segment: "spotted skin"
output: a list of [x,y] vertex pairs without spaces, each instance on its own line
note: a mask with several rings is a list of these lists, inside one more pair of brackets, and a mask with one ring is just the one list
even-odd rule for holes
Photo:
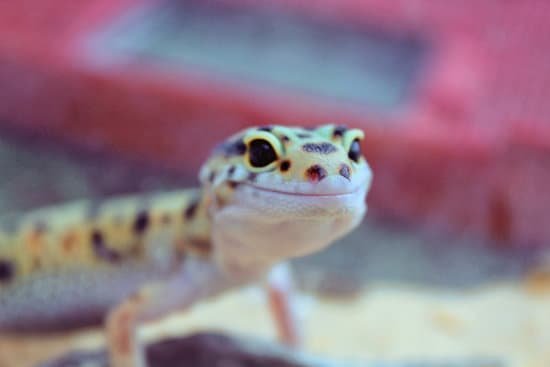
[[[141,197],[131,197],[108,200],[102,203],[85,201],[36,211],[20,218],[17,233],[0,233],[0,263],[13,269],[14,273],[9,281],[4,281],[0,291],[0,295],[8,288],[24,282],[26,278],[43,272],[76,269],[100,266],[124,266],[124,262],[141,261],[148,261],[146,253],[149,248],[156,245],[146,239],[155,233],[169,229],[173,234],[174,252],[185,251],[185,246],[176,246],[176,242],[185,242],[194,234],[206,231],[201,228],[207,226],[204,216],[193,221],[197,213],[202,212],[199,207],[200,190],[185,191],[161,194],[152,197],[149,204],[143,204]],[[89,217],[92,206],[94,215]]]
[[[17,331],[46,331],[65,330],[69,326],[88,326],[101,320],[111,306],[138,289],[141,283],[163,279],[188,256],[208,257],[209,226],[204,210],[200,205],[201,191],[195,189],[153,195],[144,200],[141,196],[118,198],[97,202],[84,201],[51,208],[41,209],[19,218],[17,231],[12,233],[0,233],[0,310],[0,330]],[[110,291],[98,289],[102,285],[116,283]],[[71,285],[64,291],[62,286],[65,282]],[[54,299],[58,303],[48,302],[44,299]]]
[[[246,136],[253,135],[257,132],[267,133],[268,137],[276,137],[277,143],[280,147],[280,155],[284,156],[287,150],[293,152],[294,157],[286,157],[277,160],[282,179],[289,181],[309,179],[307,170],[319,163],[319,155],[327,155],[326,165],[319,165],[321,171],[328,169],[335,170],[334,162],[330,161],[330,154],[336,152],[338,146],[348,150],[354,139],[362,140],[363,136],[362,131],[355,129],[349,129],[341,125],[325,125],[314,129],[296,128],[281,126],[265,126],[246,130],[231,137],[225,142],[219,145],[215,150],[217,154],[212,157],[203,168],[201,172],[201,178],[211,184],[215,184],[217,178],[218,182],[225,180],[230,166],[233,175],[237,167],[242,167],[250,175],[247,181],[254,181],[258,172],[242,162],[246,155],[246,145],[243,140]],[[358,166],[366,165],[364,157],[358,157],[358,162],[342,162],[348,165],[348,170],[344,169],[344,174],[352,175]],[[225,171],[219,167],[226,167]]]
[[[173,311],[177,302],[182,307],[233,286],[248,282],[288,258],[310,253],[325,246],[357,225],[365,213],[364,198],[370,184],[370,170],[359,150],[359,142],[363,137],[362,131],[330,124],[312,128],[290,127],[272,125],[249,128],[232,136],[217,146],[200,171],[201,188],[142,196],[133,196],[96,201],[83,201],[37,210],[21,216],[0,217],[0,330],[64,329],[68,325],[105,320],[112,365],[116,367],[145,366],[133,332],[139,322]],[[340,195],[335,189],[348,183],[356,185],[354,190]],[[280,327],[286,337],[292,328],[287,324]],[[258,211],[254,216],[247,214],[248,209]],[[235,215],[225,215],[230,210],[237,210]],[[282,194],[282,201],[270,198]],[[327,227],[334,230],[323,234]]]

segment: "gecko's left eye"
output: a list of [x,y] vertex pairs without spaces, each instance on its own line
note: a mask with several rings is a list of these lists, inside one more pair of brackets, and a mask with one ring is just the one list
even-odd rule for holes
[[252,166],[257,168],[266,166],[277,160],[277,155],[273,147],[267,140],[261,139],[253,139],[249,144],[249,161]]
[[352,160],[357,163],[359,160],[361,156],[361,149],[359,139],[355,139],[350,146],[348,153],[348,157]]

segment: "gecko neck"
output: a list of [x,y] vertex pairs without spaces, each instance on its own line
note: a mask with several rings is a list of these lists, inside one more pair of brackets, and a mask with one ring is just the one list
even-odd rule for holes
[[365,208],[361,201],[355,201],[353,210],[347,211],[346,214],[330,215],[307,216],[302,213],[290,213],[278,212],[277,205],[256,208],[249,206],[230,205],[212,214],[212,229],[211,233],[215,259],[219,265],[229,273],[234,275],[245,274],[253,275],[267,271],[275,265],[295,257],[300,257],[321,250],[348,232],[358,224],[363,215]]

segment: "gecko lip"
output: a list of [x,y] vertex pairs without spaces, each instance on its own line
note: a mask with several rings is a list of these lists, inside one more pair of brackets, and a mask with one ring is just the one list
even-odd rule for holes
[[325,193],[321,192],[316,193],[308,192],[298,192],[279,190],[271,188],[265,187],[260,186],[248,183],[244,183],[244,185],[257,190],[260,191],[277,194],[290,196],[307,197],[316,197],[320,198],[327,197],[332,197],[336,198],[339,197],[343,197],[355,194],[361,191],[366,184],[366,181],[351,190],[347,191],[339,192],[329,192]]

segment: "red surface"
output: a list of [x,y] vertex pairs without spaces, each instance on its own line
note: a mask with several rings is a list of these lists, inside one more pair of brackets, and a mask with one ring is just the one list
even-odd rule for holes
[[245,125],[273,122],[294,124],[339,121],[364,127],[367,136],[364,147],[376,174],[369,206],[383,215],[473,232],[525,245],[550,243],[550,195],[547,187],[550,177],[550,102],[550,3],[535,0],[510,2],[462,0],[435,2],[427,0],[303,1],[284,0],[281,4],[310,13],[319,11],[349,22],[366,22],[393,30],[419,32],[429,37],[434,47],[432,61],[415,89],[415,97],[406,107],[385,117],[322,100],[283,94],[260,85],[254,86],[219,81],[188,73],[173,75],[161,70],[136,65],[100,66],[92,61],[82,45],[88,34],[136,1],[15,0],[0,2],[0,121],[64,138],[80,144],[113,151],[194,172],[213,144],[226,135]]

